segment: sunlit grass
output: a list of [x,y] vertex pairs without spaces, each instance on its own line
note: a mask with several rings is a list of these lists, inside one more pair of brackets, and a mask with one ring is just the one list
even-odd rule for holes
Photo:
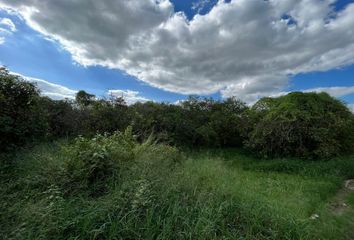
[[[94,197],[87,194],[65,195],[65,191],[60,184],[64,158],[60,153],[60,145],[67,143],[42,144],[31,151],[20,151],[11,163],[3,164],[1,169],[0,208],[0,238],[5,239],[349,239],[354,214],[350,207],[343,215],[335,215],[329,209],[329,204],[344,180],[354,176],[354,160],[352,156],[326,161],[309,162],[296,159],[259,160],[237,150],[206,150],[186,153],[184,160],[172,169],[157,165],[142,177],[140,169],[133,169],[126,172],[118,182],[110,183],[106,194]],[[353,203],[353,195],[349,195],[347,201],[349,205]],[[309,219],[314,214],[319,215],[317,219]],[[152,153],[148,158],[155,158]]]

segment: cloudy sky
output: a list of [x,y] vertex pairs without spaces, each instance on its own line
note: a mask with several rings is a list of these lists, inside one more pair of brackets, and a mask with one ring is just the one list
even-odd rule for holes
[[275,96],[293,91],[325,91],[354,106],[354,0],[171,0],[59,0],[0,0],[0,64],[5,65],[13,72],[21,75],[30,81],[36,82],[44,94],[56,99],[72,98],[77,90],[85,90],[98,96],[117,95],[126,97],[129,102],[152,100],[174,102],[185,99],[191,93],[220,99],[234,95],[250,104],[264,96]]

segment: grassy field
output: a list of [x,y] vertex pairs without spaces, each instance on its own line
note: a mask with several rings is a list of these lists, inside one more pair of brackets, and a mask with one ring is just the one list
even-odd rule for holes
[[118,180],[108,182],[104,193],[96,194],[87,191],[68,194],[62,182],[65,177],[62,173],[64,157],[61,153],[61,146],[68,143],[59,142],[48,144],[42,144],[30,150],[22,150],[2,162],[0,173],[0,239],[339,239],[354,239],[354,194],[341,191],[343,180],[354,178],[354,155],[326,161],[305,161],[297,159],[286,159],[264,160],[257,159],[239,150],[204,150],[185,152],[183,159],[172,167],[156,165],[152,167],[139,163],[123,173]]

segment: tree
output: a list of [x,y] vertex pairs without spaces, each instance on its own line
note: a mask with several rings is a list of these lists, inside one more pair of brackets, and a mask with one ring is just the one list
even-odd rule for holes
[[88,93],[82,90],[81,90],[77,92],[76,97],[76,101],[80,107],[85,107],[91,104],[95,101],[95,95],[91,94]]
[[0,70],[0,145],[0,151],[9,150],[16,146],[21,146],[28,142],[44,137],[47,130],[47,123],[42,109],[39,104],[40,97],[39,95],[39,91],[34,84],[25,81],[19,76],[10,74],[8,70],[2,67]]
[[308,158],[327,158],[343,154],[354,150],[354,128],[353,115],[343,103],[325,93],[308,93],[294,92],[282,97],[274,98],[264,98],[254,105],[252,109],[249,113],[248,138],[245,145],[265,157],[277,157],[290,156]]
[[40,100],[40,105],[43,110],[46,114],[46,118],[48,123],[48,133],[47,135],[53,138],[74,136],[79,135],[81,126],[80,119],[81,115],[80,114],[80,110],[74,107],[73,101],[67,100],[53,100],[47,97],[42,97]]

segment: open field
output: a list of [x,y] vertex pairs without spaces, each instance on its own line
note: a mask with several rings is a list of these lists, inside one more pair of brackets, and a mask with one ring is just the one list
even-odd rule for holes
[[138,168],[130,168],[117,180],[108,182],[104,193],[94,194],[84,191],[68,194],[62,182],[62,173],[64,157],[61,153],[61,147],[65,141],[40,145],[31,150],[20,151],[1,167],[0,206],[0,239],[7,239],[351,239],[354,235],[354,193],[341,190],[345,179],[354,178],[354,155],[331,160],[314,162],[295,159],[258,160],[239,150],[234,149],[189,151],[184,153],[184,157],[173,167],[159,166]]

